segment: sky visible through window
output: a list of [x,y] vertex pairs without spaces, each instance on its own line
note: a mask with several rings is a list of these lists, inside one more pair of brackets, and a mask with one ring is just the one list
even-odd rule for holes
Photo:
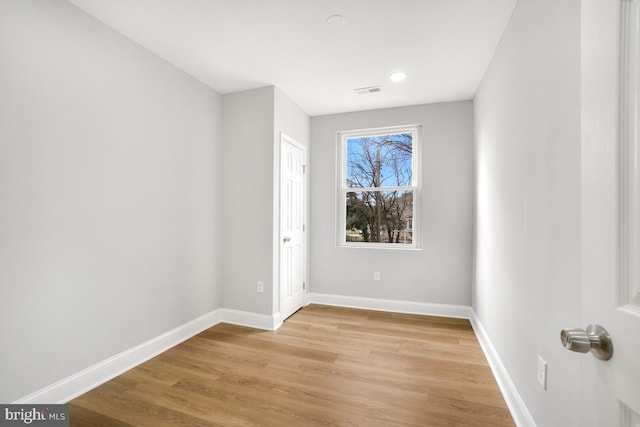
[[350,188],[385,187],[406,187],[412,185],[412,133],[407,133],[389,135],[358,137],[347,139],[346,186]]

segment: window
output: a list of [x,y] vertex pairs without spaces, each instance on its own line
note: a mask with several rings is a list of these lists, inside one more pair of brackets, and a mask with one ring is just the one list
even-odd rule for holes
[[417,227],[421,222],[419,218],[419,126],[408,126],[404,127],[343,132],[339,134],[338,165],[338,217],[337,244],[343,246],[399,248],[419,248],[419,231]]

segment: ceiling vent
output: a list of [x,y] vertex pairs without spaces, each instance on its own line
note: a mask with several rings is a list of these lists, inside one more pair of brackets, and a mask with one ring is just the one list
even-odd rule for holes
[[372,86],[370,87],[366,87],[354,89],[354,93],[358,95],[362,95],[380,92],[382,87],[378,86]]

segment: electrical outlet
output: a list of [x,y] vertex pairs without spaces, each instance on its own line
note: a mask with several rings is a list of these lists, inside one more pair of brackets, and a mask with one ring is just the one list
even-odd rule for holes
[[258,281],[257,284],[257,292],[259,293],[263,293],[264,291],[264,282],[262,281]]
[[547,364],[541,356],[538,356],[538,363],[537,378],[539,382],[545,391],[547,388]]
[[380,272],[378,271],[374,271],[373,277],[375,281],[379,281],[380,279]]

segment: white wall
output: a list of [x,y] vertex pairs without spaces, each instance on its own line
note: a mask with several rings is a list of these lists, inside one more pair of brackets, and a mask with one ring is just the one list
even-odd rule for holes
[[[311,136],[313,155],[311,161],[311,258],[310,287],[312,292],[349,296],[431,303],[466,305],[471,304],[473,195],[473,147],[472,102],[460,102],[426,105],[314,117],[311,121]],[[336,133],[341,131],[409,124],[422,124],[423,250],[403,250],[348,248],[336,246]],[[373,270],[381,271],[381,281],[373,281]]]
[[277,148],[279,156],[280,144],[280,133],[283,132],[304,146],[309,150],[310,128],[310,117],[282,91],[277,86],[274,90],[274,140],[277,144],[273,149]]
[[[264,314],[272,314],[272,266],[273,237],[273,86],[224,95],[224,163],[223,167],[224,185],[224,227],[220,242],[223,247],[223,303],[226,308]],[[256,285],[259,280],[264,282],[265,292],[261,294],[256,293]]]
[[3,0],[0,7],[0,241],[0,402],[11,402],[221,306],[221,262],[221,96],[62,0]]
[[[536,423],[541,426],[575,425],[579,407],[579,365],[574,357],[567,357],[559,341],[559,330],[580,325],[580,145],[580,0],[520,0],[474,101],[477,176],[476,269],[473,306]],[[544,391],[536,380],[538,354],[548,362],[548,390]]]
[[[225,220],[224,227],[220,242],[223,247],[223,305],[227,308],[263,314],[272,314],[272,298],[273,204],[273,117],[274,111],[273,86],[259,89],[224,95],[224,143],[223,156],[225,160],[223,165],[224,199],[223,213]],[[257,281],[264,281],[265,292],[261,295],[256,292]]]
[[[224,164],[223,168],[224,184],[224,211],[225,224],[221,242],[223,246],[223,302],[225,308],[267,315],[276,314],[278,307],[278,271],[279,239],[277,235],[278,225],[278,167],[280,132],[284,132],[306,145],[309,139],[309,117],[278,89],[272,86],[258,89],[224,95]],[[257,281],[264,281],[264,293],[257,293]]]

